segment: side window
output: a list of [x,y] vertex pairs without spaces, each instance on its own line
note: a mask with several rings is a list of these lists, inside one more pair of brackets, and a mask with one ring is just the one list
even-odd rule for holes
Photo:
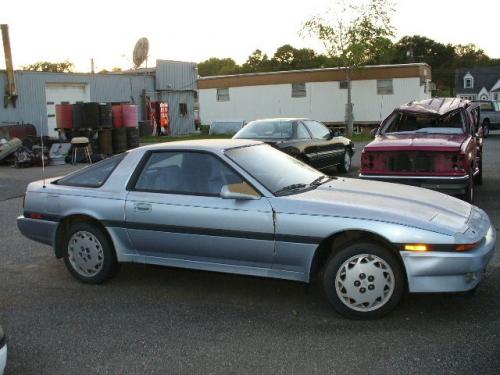
[[97,163],[57,180],[56,184],[61,185],[97,188],[102,186],[106,181],[114,170],[125,156],[124,153],[107,159]]
[[304,121],[304,122],[308,128],[311,133],[313,138],[318,139],[326,139],[329,137],[330,133],[329,129],[325,126],[315,121],[308,120]]
[[229,101],[230,99],[229,92],[229,88],[217,88],[216,93],[217,101]]
[[481,111],[487,112],[492,111],[493,111],[493,106],[491,102],[482,102],[480,105]]
[[379,79],[381,80],[377,80],[377,94],[380,95],[392,95],[393,93],[393,80],[391,79]]
[[190,152],[156,152],[151,153],[138,178],[134,190],[168,193],[219,196],[223,185],[243,184],[243,179],[219,159],[212,155],[204,153]]
[[300,139],[311,139],[311,137],[305,126],[305,125],[300,122],[298,122],[297,125],[297,138]]

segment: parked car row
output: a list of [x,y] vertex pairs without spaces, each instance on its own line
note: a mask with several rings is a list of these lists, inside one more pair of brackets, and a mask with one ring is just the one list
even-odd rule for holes
[[[370,319],[382,317],[395,308],[406,291],[414,293],[471,291],[476,288],[495,248],[496,232],[485,212],[459,199],[430,190],[406,185],[329,176],[305,163],[326,169],[336,164],[340,170],[349,169],[341,162],[354,152],[352,142],[342,137],[335,137],[321,124],[307,119],[274,119],[249,123],[232,139],[185,141],[152,145],[129,151],[63,177],[34,182],[28,186],[24,201],[23,213],[17,220],[20,231],[30,239],[53,246],[56,257],[63,259],[70,273],[80,281],[91,284],[102,283],[114,276],[121,262],[134,262],[291,280],[307,283],[320,282],[328,300],[339,313],[349,318]],[[379,148],[366,151],[362,161],[369,170],[402,176],[401,172],[422,173],[453,177],[476,171],[479,143],[471,127],[480,119],[472,105],[447,99],[440,102],[422,102],[400,107],[382,124],[375,145]],[[323,154],[334,160],[321,165]],[[431,158],[421,160],[426,152],[435,152]],[[400,161],[393,152],[405,152]]]

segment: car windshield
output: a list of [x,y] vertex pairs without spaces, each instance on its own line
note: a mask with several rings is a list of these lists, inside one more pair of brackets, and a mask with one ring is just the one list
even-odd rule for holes
[[500,102],[494,102],[495,107],[495,111],[500,111]]
[[465,123],[463,115],[460,111],[455,111],[442,116],[435,116],[407,113],[398,113],[390,118],[382,128],[381,130],[381,134],[400,134],[410,133],[452,134],[463,134],[465,131]]
[[213,121],[210,127],[210,134],[228,134],[232,135],[236,133],[242,128],[243,122],[241,121]]
[[234,138],[253,139],[287,139],[292,138],[293,134],[293,126],[291,121],[271,120],[273,121],[263,120],[257,120],[249,123],[234,136]]
[[283,195],[297,193],[301,191],[315,186],[320,182],[327,182],[327,176],[292,157],[267,145],[252,146],[237,148],[226,151],[227,156],[257,180],[275,195]]

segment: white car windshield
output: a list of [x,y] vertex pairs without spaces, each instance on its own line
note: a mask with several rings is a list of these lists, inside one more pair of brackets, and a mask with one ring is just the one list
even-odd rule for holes
[[231,149],[225,152],[227,156],[257,180],[269,190],[276,195],[283,195],[301,191],[301,190],[313,187],[320,183],[325,182],[329,179],[327,176],[292,157],[267,145],[258,145]]

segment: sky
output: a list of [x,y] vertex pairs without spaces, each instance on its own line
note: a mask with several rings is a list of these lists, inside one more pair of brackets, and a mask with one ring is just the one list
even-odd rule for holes
[[[68,59],[74,63],[77,71],[90,72],[90,59],[94,59],[96,71],[118,67],[125,69],[132,67],[132,52],[136,41],[141,37],[148,37],[150,44],[148,66],[154,66],[157,59],[199,62],[211,57],[231,57],[238,63],[242,64],[255,49],[260,49],[272,57],[277,47],[288,43],[298,48],[307,47],[323,52],[321,44],[312,38],[299,35],[302,24],[312,16],[323,13],[333,5],[334,0],[254,0],[246,1],[228,0],[152,1],[148,2],[121,0],[72,0],[37,0],[5,1],[1,4],[0,23],[8,23],[15,69],[40,60],[56,62]],[[396,39],[405,35],[422,35],[443,43],[463,44],[472,43],[483,49],[491,57],[500,59],[500,0],[485,0],[475,3],[467,0],[393,0],[396,10],[392,18],[396,33]],[[0,54],[0,70],[5,67],[2,48]]]

